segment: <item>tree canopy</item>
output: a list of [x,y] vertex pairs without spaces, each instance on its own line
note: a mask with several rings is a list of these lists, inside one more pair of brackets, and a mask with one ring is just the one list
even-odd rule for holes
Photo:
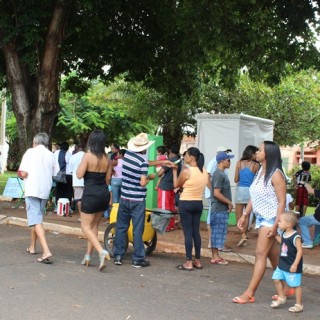
[[[17,118],[20,152],[24,151],[31,143],[33,135],[39,131],[47,131],[51,137],[60,110],[59,93],[61,75],[76,70],[80,77],[110,79],[125,71],[129,80],[144,80],[147,85],[155,89],[165,97],[168,112],[164,116],[163,124],[181,127],[185,119],[175,122],[170,112],[181,111],[182,118],[189,113],[184,111],[185,103],[198,91],[199,83],[213,76],[219,84],[233,86],[241,68],[246,67],[253,78],[262,78],[271,83],[278,82],[285,69],[285,64],[289,63],[296,68],[319,67],[319,56],[314,46],[315,40],[314,32],[319,32],[316,17],[319,3],[306,0],[295,1],[275,0],[184,1],[114,0],[0,0],[0,49],[0,75],[4,76],[12,97],[12,109]],[[102,68],[105,64],[110,67],[106,74]]]

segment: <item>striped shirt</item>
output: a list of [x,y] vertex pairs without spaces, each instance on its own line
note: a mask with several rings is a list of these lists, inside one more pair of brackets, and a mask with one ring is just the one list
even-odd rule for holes
[[146,187],[142,187],[140,184],[140,179],[142,175],[147,176],[148,174],[148,163],[141,154],[127,150],[123,159],[122,171],[122,175],[121,198],[134,201],[145,201],[147,191]]

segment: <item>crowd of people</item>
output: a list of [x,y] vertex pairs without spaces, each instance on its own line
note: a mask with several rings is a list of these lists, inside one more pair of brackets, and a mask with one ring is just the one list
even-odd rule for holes
[[[66,172],[66,183],[56,183],[56,198],[64,197],[75,200],[80,214],[81,228],[87,239],[87,248],[81,264],[89,266],[92,260],[92,254],[94,249],[99,253],[99,271],[105,270],[109,254],[101,245],[98,238],[99,222],[112,203],[119,203],[114,244],[114,264],[119,266],[123,264],[126,250],[125,241],[130,222],[133,226],[133,243],[132,266],[137,268],[150,266],[150,262],[145,258],[145,250],[142,236],[144,231],[147,188],[147,184],[156,178],[156,174],[148,174],[148,166],[157,166],[157,176],[161,179],[156,187],[158,194],[158,207],[179,213],[185,241],[185,261],[176,267],[177,270],[190,271],[203,268],[201,257],[200,219],[203,212],[203,196],[205,189],[209,203],[208,217],[209,245],[212,253],[211,264],[228,265],[227,261],[220,256],[219,252],[225,249],[229,215],[235,201],[237,222],[241,237],[237,246],[247,245],[249,227],[253,215],[255,220],[255,227],[258,231],[255,253],[256,258],[251,279],[246,289],[238,296],[233,299],[234,303],[240,304],[255,303],[254,295],[264,275],[268,258],[275,270],[273,277],[277,294],[272,297],[273,301],[270,307],[275,308],[285,303],[288,295],[296,294],[296,304],[289,308],[290,312],[303,312],[301,283],[302,265],[302,248],[313,247],[309,226],[320,226],[320,206],[316,208],[315,215],[303,216],[305,203],[305,191],[320,198],[320,191],[312,188],[309,184],[311,177],[308,173],[310,167],[303,164],[302,171],[296,174],[296,180],[299,205],[301,216],[299,220],[296,212],[286,210],[286,177],[283,172],[280,149],[276,143],[266,140],[258,147],[250,145],[244,149],[242,156],[236,164],[234,179],[238,186],[233,200],[228,172],[234,156],[231,149],[223,146],[219,147],[216,155],[208,164],[206,170],[204,156],[197,147],[190,147],[181,159],[178,146],[174,145],[166,152],[164,148],[158,148],[158,159],[153,161],[147,159],[146,155],[148,148],[155,142],[149,140],[147,134],[141,133],[129,141],[126,150],[113,143],[111,157],[105,153],[106,135],[100,130],[95,130],[89,136],[86,153],[84,145],[80,143],[76,145],[77,151],[72,155],[68,153],[69,146],[66,142],[60,144],[60,149],[53,153],[48,150],[49,138],[46,133],[38,133],[33,139],[33,148],[28,149],[22,159],[18,173],[25,181],[25,192],[28,224],[31,230],[31,242],[26,250],[30,254],[35,254],[38,238],[42,247],[42,256],[36,261],[48,264],[52,264],[52,254],[47,243],[42,223],[46,203],[52,188],[52,177],[62,170]],[[169,222],[167,232],[175,229],[175,219]],[[296,230],[299,224],[302,237]],[[194,246],[194,258],[192,254]]]

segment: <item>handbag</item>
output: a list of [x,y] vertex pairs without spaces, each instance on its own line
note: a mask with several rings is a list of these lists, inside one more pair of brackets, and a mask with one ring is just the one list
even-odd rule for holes
[[67,172],[63,171],[60,170],[57,174],[56,176],[53,176],[53,180],[59,183],[63,183],[63,184],[67,183],[66,174],[66,173]]

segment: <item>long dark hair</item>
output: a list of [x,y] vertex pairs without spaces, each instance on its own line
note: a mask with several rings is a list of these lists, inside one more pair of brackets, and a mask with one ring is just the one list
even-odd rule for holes
[[253,156],[258,150],[259,148],[255,146],[251,145],[248,145],[244,150],[241,158],[240,161],[245,160],[252,160]]
[[99,130],[95,130],[89,135],[88,144],[87,144],[89,151],[98,157],[99,158],[103,158],[101,157],[106,156],[105,148],[106,144],[106,137],[103,131]]
[[265,152],[266,166],[266,170],[264,180],[265,184],[268,184],[267,183],[272,176],[274,172],[278,169],[283,173],[282,164],[281,154],[279,146],[274,142],[272,141],[264,141],[263,144],[264,144]]
[[204,160],[204,156],[200,151],[198,148],[194,147],[190,147],[187,151],[187,153],[191,156],[195,157],[197,164],[198,167],[201,172],[203,172]]

